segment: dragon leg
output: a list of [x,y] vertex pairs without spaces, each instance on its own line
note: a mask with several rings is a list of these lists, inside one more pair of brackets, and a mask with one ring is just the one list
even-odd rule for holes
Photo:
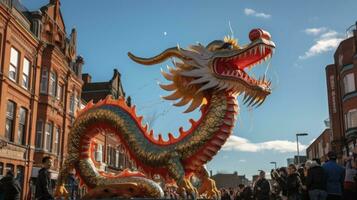
[[185,177],[185,172],[183,167],[178,157],[176,157],[169,160],[168,170],[170,177],[174,179],[176,182],[179,188],[178,189],[179,194],[180,194],[183,196],[185,196],[183,192],[186,191],[192,195],[194,199],[197,198],[198,194],[197,190],[191,183],[189,179]]
[[197,176],[201,181],[201,185],[197,192],[201,195],[203,195],[207,197],[205,198],[214,199],[220,199],[220,193],[216,186],[215,182],[213,179],[209,178],[209,175],[207,169],[203,166],[197,170],[195,174],[197,175]]

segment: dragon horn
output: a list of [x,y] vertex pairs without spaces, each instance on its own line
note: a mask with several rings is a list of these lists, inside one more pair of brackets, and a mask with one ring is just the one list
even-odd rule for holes
[[160,63],[171,57],[176,57],[180,59],[185,59],[185,57],[182,53],[179,47],[172,47],[174,48],[169,48],[164,51],[158,55],[150,58],[144,58],[138,57],[129,52],[128,51],[128,56],[134,61],[141,64],[146,65],[153,65],[159,63]]

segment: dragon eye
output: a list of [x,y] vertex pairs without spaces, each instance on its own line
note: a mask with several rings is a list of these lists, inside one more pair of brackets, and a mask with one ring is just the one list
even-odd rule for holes
[[224,43],[221,48],[222,49],[233,49],[233,45],[230,43]]

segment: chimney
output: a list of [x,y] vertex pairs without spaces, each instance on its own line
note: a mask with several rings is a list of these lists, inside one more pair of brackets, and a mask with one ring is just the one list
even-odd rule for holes
[[92,77],[87,73],[83,73],[82,75],[82,79],[85,85],[86,84],[91,83],[91,81]]

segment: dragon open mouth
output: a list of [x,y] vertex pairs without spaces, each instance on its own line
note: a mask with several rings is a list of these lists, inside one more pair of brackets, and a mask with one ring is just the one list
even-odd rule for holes
[[270,37],[269,33],[265,32],[260,29],[253,29],[250,34],[251,39],[252,32],[259,35],[252,38],[255,40],[249,45],[245,48],[237,50],[234,54],[231,54],[227,56],[220,56],[215,58],[213,62],[213,70],[215,74],[219,77],[235,81],[237,80],[244,84],[248,86],[253,87],[257,86],[266,91],[270,91],[271,81],[266,80],[265,76],[258,79],[255,79],[249,76],[245,71],[246,68],[250,69],[256,65],[260,64],[265,61],[271,58],[275,47],[274,42],[270,41]]

